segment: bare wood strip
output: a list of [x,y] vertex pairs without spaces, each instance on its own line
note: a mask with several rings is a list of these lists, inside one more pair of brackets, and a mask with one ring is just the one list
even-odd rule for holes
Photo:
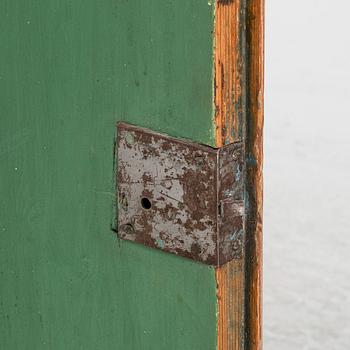
[[262,172],[263,164],[263,132],[264,110],[263,92],[264,86],[264,0],[249,0],[247,8],[247,58],[248,64],[247,75],[247,113],[246,140],[247,172],[247,190],[249,197],[249,204],[247,213],[246,228],[246,245],[247,249],[246,254],[246,327],[247,331],[246,344],[246,349],[257,350],[262,349],[262,239],[263,197],[263,176]]
[[[215,36],[215,103],[216,143],[219,147],[243,138],[242,114],[242,91],[243,75],[242,54],[240,50],[242,46],[240,32],[243,5],[242,0],[234,1],[218,1],[216,9]],[[244,289],[245,279],[243,258],[229,262],[221,268],[216,269],[218,308],[218,350],[239,350],[244,349]]]
[[244,256],[244,260],[234,260],[216,270],[218,303],[218,350],[262,350],[262,342],[261,324],[262,318],[261,308],[262,262],[262,161],[263,95],[264,0],[218,0],[216,10],[215,35],[215,103],[216,143],[218,147],[243,138],[245,143],[246,169],[246,178],[247,208],[245,224],[246,240]]
[[218,1],[216,9],[215,36],[215,110],[216,138],[217,146],[221,146],[242,138],[242,93],[241,89],[243,74],[242,56],[240,51],[242,46],[240,34],[242,24],[241,20],[243,4],[243,0],[238,0],[234,1]]
[[218,350],[233,350],[244,349],[244,302],[244,265],[243,260],[234,260],[221,267],[216,270],[216,274],[218,290]]

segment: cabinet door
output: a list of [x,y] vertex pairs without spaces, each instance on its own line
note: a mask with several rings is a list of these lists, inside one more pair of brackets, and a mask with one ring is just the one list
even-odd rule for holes
[[[1,141],[0,200],[0,348],[8,350],[79,350],[215,350],[241,349],[245,343],[252,349],[260,349],[260,286],[261,184],[262,62],[262,0],[248,0],[247,6],[239,1],[89,0],[3,0],[0,5],[1,28],[0,85]],[[124,121],[177,137],[181,137],[212,146],[219,146],[241,138],[247,145],[246,191],[250,201],[247,208],[246,259],[231,262],[219,269],[118,239],[112,227],[115,216],[114,149],[115,126],[118,121]]]

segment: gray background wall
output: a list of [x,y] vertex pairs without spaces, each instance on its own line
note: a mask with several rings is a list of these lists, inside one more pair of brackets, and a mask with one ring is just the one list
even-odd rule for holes
[[265,216],[264,239],[265,253],[264,276],[264,309],[265,349],[272,350],[350,349],[350,149],[350,2],[345,0],[298,0],[292,1],[266,0],[266,106],[265,129]]

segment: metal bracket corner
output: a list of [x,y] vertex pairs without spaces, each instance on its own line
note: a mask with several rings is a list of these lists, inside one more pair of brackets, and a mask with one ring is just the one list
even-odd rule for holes
[[243,186],[243,142],[236,142],[218,149],[181,139],[160,134],[147,129],[120,122],[117,126],[117,138],[116,153],[117,171],[116,175],[118,212],[118,236],[123,239],[192,259],[209,265],[220,266],[233,259],[241,259],[243,254],[243,223],[244,209]]

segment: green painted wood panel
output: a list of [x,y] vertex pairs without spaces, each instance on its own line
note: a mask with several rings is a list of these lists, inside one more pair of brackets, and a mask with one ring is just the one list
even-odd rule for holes
[[214,270],[203,265],[118,240],[111,230],[113,190],[113,143],[116,121],[124,120],[171,134],[213,144],[212,99],[212,46],[213,8],[206,0],[2,0],[0,4],[0,194],[0,348],[8,350],[76,350],[80,349],[161,350],[214,350],[216,346],[216,295]]

